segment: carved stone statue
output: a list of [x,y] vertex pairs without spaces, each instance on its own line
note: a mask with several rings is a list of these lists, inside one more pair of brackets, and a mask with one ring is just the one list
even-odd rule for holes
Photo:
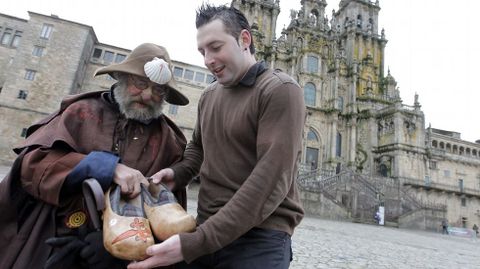
[[317,18],[315,14],[311,13],[308,19],[308,22],[309,26],[314,27],[316,26],[317,22]]
[[297,18],[297,12],[293,9],[291,9],[290,12],[290,19],[293,20]]

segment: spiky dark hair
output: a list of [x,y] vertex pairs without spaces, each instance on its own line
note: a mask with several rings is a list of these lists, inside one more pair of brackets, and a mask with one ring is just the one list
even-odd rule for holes
[[[251,28],[248,21],[242,12],[237,9],[233,7],[229,7],[226,5],[214,6],[204,2],[196,11],[196,27],[197,29],[206,24],[212,21],[217,19],[221,20],[225,28],[226,32],[232,36],[237,40],[240,34],[243,29],[247,30],[251,34]],[[252,41],[249,47],[252,54],[255,54],[255,49],[252,35]]]

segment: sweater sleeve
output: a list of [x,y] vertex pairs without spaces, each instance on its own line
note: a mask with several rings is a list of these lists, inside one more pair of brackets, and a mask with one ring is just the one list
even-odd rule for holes
[[294,182],[296,165],[301,152],[301,142],[305,117],[305,107],[301,90],[295,83],[283,83],[263,95],[260,104],[257,139],[257,162],[252,172],[230,200],[214,215],[210,217],[192,233],[180,233],[180,238],[182,246],[182,252],[186,261],[191,262],[200,256],[217,251],[233,241],[255,226],[260,226],[285,200]]
[[201,130],[199,120],[199,114],[200,107],[202,103],[203,95],[199,102],[197,110],[197,119],[194,131],[193,132],[191,141],[188,143],[186,148],[184,152],[182,161],[175,164],[170,167],[174,171],[175,179],[175,186],[174,190],[178,190],[186,187],[194,177],[198,174],[203,161],[203,149],[201,135]]

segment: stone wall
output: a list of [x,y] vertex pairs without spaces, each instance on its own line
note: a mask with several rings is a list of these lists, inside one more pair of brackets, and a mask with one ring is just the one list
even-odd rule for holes
[[445,217],[445,212],[440,210],[428,209],[420,209],[413,211],[401,216],[398,220],[398,224],[399,228],[414,229],[433,231],[437,232],[441,229],[441,225],[442,221]]
[[349,214],[346,208],[337,203],[330,199],[325,197],[323,193],[312,192],[303,190],[300,190],[300,196],[305,212],[310,215],[317,216],[324,218],[335,220],[349,220],[350,218]]

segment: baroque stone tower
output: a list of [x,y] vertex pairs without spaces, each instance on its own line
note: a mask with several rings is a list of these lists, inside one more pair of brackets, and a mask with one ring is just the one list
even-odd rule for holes
[[261,1],[255,0],[233,0],[231,5],[243,12],[251,24],[252,33],[254,37],[257,54],[260,58],[266,58],[271,52],[273,40],[274,42],[275,36],[276,22],[280,11],[279,0],[265,0]]
[[[385,48],[387,41],[384,30],[380,30],[378,25],[379,3],[366,0],[344,0],[340,2],[338,11],[333,10],[329,18],[325,10],[328,3],[324,0],[302,0],[300,11],[291,11],[289,25],[283,29],[280,36],[276,39],[274,28],[279,10],[279,1],[232,0],[232,5],[242,10],[252,24],[258,51],[257,58],[263,59],[273,68],[280,68],[295,78],[304,89],[305,98],[308,114],[305,128],[304,157],[303,162],[317,168],[336,170],[348,167],[366,174],[373,175],[377,174],[395,176],[402,174],[398,168],[412,161],[409,151],[420,152],[424,142],[424,116],[416,97],[414,106],[404,106],[399,96],[395,80],[389,72],[385,77],[384,70]],[[417,174],[407,175],[417,177],[424,173],[424,162],[422,156],[417,156],[414,163],[423,167]]]
[[[389,70],[385,70],[385,49],[387,42],[385,31],[379,27],[378,21],[380,6],[379,0],[341,0],[338,8],[327,15],[325,11],[327,4],[325,0],[301,0],[301,10],[290,12],[290,24],[283,29],[279,37],[274,36],[279,1],[241,0],[233,1],[233,5],[243,11],[252,23],[258,60],[265,60],[270,67],[280,69],[292,76],[303,89],[307,113],[303,144],[302,171],[299,180],[307,190],[321,190],[350,210],[345,215],[369,219],[377,206],[384,205],[386,219],[408,227],[421,227],[434,230],[440,218],[446,218],[455,225],[465,227],[480,219],[479,203],[480,169],[480,145],[462,140],[458,133],[425,127],[425,119],[417,93],[413,98],[413,105],[405,105],[401,99],[396,81]],[[306,209],[317,213],[326,200],[307,195],[302,198],[310,205]],[[262,14],[262,21],[267,23],[260,23],[258,14]],[[423,211],[417,215],[407,213]],[[325,217],[333,212],[323,212]],[[332,203],[330,208],[336,208],[336,204]]]

